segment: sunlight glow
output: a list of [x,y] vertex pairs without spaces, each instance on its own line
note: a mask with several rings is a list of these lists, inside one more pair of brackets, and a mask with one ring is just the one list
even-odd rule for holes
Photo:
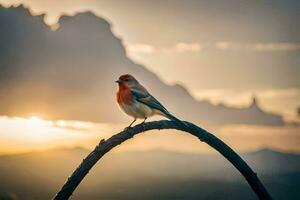
[[[11,154],[39,150],[45,150],[60,147],[68,148],[77,147],[92,148],[98,144],[99,140],[108,138],[122,130],[128,124],[111,124],[66,120],[49,121],[41,118],[40,116],[34,115],[27,118],[0,116],[0,154]],[[215,127],[213,131],[227,143],[231,145],[239,151],[243,151],[254,150],[265,146],[282,150],[299,151],[299,127],[271,127],[261,126],[239,125],[229,125],[227,126]],[[142,151],[156,149],[163,149],[173,151],[192,153],[196,153],[211,152],[211,149],[205,145],[197,145],[198,141],[193,137],[172,131],[152,131],[148,134],[142,134],[132,140],[127,142],[121,147],[116,149],[116,151]]]
[[63,128],[71,129],[84,130],[91,129],[95,127],[95,124],[90,122],[75,121],[57,120],[59,121],[55,121],[54,124],[55,126]]
[[54,148],[58,146],[63,146],[70,147],[80,145],[85,147],[89,145],[94,143],[95,139],[99,137],[99,130],[102,126],[98,124],[97,126],[93,123],[89,122],[71,121],[63,120],[53,121],[43,120],[40,116],[34,115],[26,118],[14,117],[0,116],[0,133],[1,137],[0,144],[0,154],[4,153],[27,152],[25,151],[39,150],[51,148]]
[[39,128],[37,127],[42,128],[40,127],[51,125],[51,123],[46,121],[41,118],[37,116],[32,116],[28,118],[28,125],[32,127],[33,128]]

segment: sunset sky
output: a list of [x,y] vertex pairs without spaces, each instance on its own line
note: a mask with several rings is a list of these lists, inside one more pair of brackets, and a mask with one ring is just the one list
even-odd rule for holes
[[[263,107],[272,111],[291,114],[295,113],[300,101],[300,66],[299,54],[300,50],[300,34],[297,10],[299,2],[290,0],[285,5],[276,0],[268,1],[237,1],[231,0],[229,4],[222,2],[217,4],[191,0],[187,3],[179,0],[156,3],[146,1],[132,0],[128,1],[74,0],[57,1],[49,0],[0,0],[2,4],[7,6],[22,3],[31,9],[35,14],[46,13],[45,22],[50,25],[56,24],[60,15],[64,14],[73,15],[78,12],[87,11],[92,11],[97,15],[106,19],[113,24],[113,32],[122,39],[131,58],[143,64],[156,73],[164,80],[169,83],[179,82],[183,84],[192,92],[195,97],[209,99],[215,103],[222,102],[232,105],[239,106],[249,104],[253,93],[260,97]],[[239,79],[232,79],[231,74],[241,74]],[[210,77],[217,75],[213,82]]]
[[[58,28],[57,21],[61,15],[73,15],[79,12],[91,11],[96,15],[104,18],[112,24],[113,33],[122,40],[128,56],[136,62],[141,64],[156,74],[167,84],[179,83],[185,86],[194,97],[199,100],[208,100],[214,104],[223,103],[230,106],[239,107],[246,107],[251,103],[253,95],[258,97],[260,106],[266,111],[282,114],[288,120],[299,121],[296,111],[300,104],[300,31],[299,16],[300,3],[296,0],[281,1],[277,0],[239,1],[234,0],[226,1],[202,1],[193,0],[183,1],[177,0],[149,1],[132,0],[124,1],[113,0],[109,1],[95,0],[0,0],[0,4],[6,7],[23,3],[35,15],[45,13],[45,22],[54,29]],[[83,146],[89,148],[93,147],[101,137],[107,137],[121,129],[126,124],[118,123],[114,124],[61,120],[43,120],[43,114],[34,114],[27,117],[0,117],[0,153],[11,153],[45,149],[62,146]],[[221,126],[209,128],[232,146],[240,151],[244,151],[267,147],[290,151],[300,151],[300,126],[285,126],[281,127],[235,124],[228,124]],[[139,150],[158,148],[188,152],[205,152],[210,151],[206,146],[198,144],[195,138],[177,133],[159,134],[152,133],[137,138],[120,149]],[[172,140],[172,145],[163,144],[170,139],[170,134],[175,135]]]

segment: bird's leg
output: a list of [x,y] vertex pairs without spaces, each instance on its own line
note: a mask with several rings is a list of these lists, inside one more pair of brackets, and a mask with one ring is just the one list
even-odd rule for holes
[[139,124],[142,125],[144,129],[145,129],[145,128],[144,124],[147,119],[147,117],[143,118],[145,119]]
[[129,127],[130,129],[132,125],[136,120],[136,118],[134,118],[134,119],[130,124],[129,126],[124,129],[125,130],[129,129]]
[[134,123],[136,120],[136,118],[134,118],[134,119],[130,124],[128,127],[131,127]]
[[147,117],[145,117],[141,124],[144,124],[147,119]]

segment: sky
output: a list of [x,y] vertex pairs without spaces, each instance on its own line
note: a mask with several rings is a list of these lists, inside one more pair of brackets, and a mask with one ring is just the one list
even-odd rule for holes
[[[0,145],[0,155],[5,154],[9,154],[24,153],[34,151],[43,151],[58,148],[67,148],[82,147],[88,149],[93,149],[102,138],[106,139],[122,130],[127,124],[122,123],[118,124],[96,123],[77,121],[60,120],[56,121],[47,121],[37,116],[23,117],[12,117],[0,116],[0,123],[1,136]],[[299,135],[299,127],[288,126],[284,127],[263,126],[249,125],[227,125],[209,129],[231,147],[239,152],[255,151],[261,149],[269,148],[281,151],[292,152],[300,152],[299,146],[300,142]],[[198,139],[182,132],[166,130],[152,131],[138,135],[113,150],[116,151],[144,151],[157,149],[171,151],[186,153],[216,153],[204,143],[200,143]]]
[[[197,99],[207,99],[215,103],[225,103],[232,106],[244,106],[249,104],[254,93],[260,98],[262,106],[267,110],[282,113],[289,116],[294,116],[300,101],[300,81],[299,77],[300,71],[300,31],[298,18],[299,16],[299,2],[294,0],[283,1],[275,0],[238,1],[234,0],[227,2],[214,0],[209,2],[192,0],[187,1],[173,0],[160,2],[156,1],[152,2],[133,0],[126,1],[76,0],[59,1],[55,0],[0,0],[2,4],[7,6],[22,3],[31,9],[35,14],[46,13],[45,22],[52,25],[56,23],[59,17],[63,14],[74,15],[75,13],[89,10],[109,21],[113,26],[114,33],[121,38],[127,50],[128,55],[134,60],[144,65],[152,71],[156,73],[167,83],[180,83],[186,86]],[[210,80],[215,77],[214,81]]]
[[[129,57],[159,75],[162,80],[169,84],[179,83],[185,86],[195,98],[208,100],[214,103],[223,103],[233,106],[244,106],[249,104],[253,95],[258,96],[261,105],[265,110],[282,114],[288,118],[298,120],[296,110],[300,105],[300,32],[299,15],[300,3],[295,0],[279,1],[281,0],[229,1],[201,1],[193,0],[183,1],[177,0],[149,1],[130,0],[126,1],[66,0],[0,0],[1,4],[8,6],[22,3],[31,9],[34,14],[46,13],[45,22],[55,28],[59,17],[65,14],[69,15],[88,10],[109,21],[112,25],[114,34],[121,38]],[[2,137],[2,152],[7,152],[8,147],[14,146],[9,153],[54,147],[55,146],[81,145],[89,147],[96,143],[99,129],[103,129],[110,136],[116,129],[108,124],[91,124],[87,125],[82,122],[76,123],[86,128],[70,128],[65,126],[56,126],[57,122],[44,120],[39,116],[31,116],[27,118],[9,118],[2,116],[0,122],[0,127],[9,130]],[[219,127],[215,130],[225,141],[241,150],[255,149],[267,146],[284,150],[299,151],[299,129],[294,127],[264,127],[233,125]],[[169,137],[160,135],[155,137],[151,136],[143,136],[132,145],[125,146],[124,149],[143,149],[160,148],[175,149],[161,144]],[[195,152],[210,151],[206,148],[201,146],[191,150],[190,146],[195,140],[178,135],[173,142],[180,145],[184,151]],[[26,141],[27,135],[20,131],[18,123],[22,127],[28,127],[28,132],[35,133],[31,138],[37,139]],[[248,142],[254,138],[249,133],[256,130],[259,137],[256,141]],[[47,134],[40,138],[35,136],[41,130],[47,130]],[[266,137],[273,134],[275,135],[266,143]],[[17,140],[11,136],[15,134],[21,137]],[[74,126],[74,122],[65,122]],[[115,127],[123,127],[122,123]],[[73,143],[68,144],[71,139]]]

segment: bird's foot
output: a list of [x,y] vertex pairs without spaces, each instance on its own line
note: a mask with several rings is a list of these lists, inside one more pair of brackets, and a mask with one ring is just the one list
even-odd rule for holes
[[144,132],[146,127],[145,126],[145,122],[142,122],[141,124],[143,128]]
[[143,130],[145,130],[145,121],[144,121],[139,124],[139,125],[143,127]]
[[123,131],[127,131],[133,128],[130,126],[127,127],[126,126],[123,130]]
[[142,124],[144,126],[145,123],[147,119],[148,118],[143,118],[145,119],[141,122],[141,126]]

